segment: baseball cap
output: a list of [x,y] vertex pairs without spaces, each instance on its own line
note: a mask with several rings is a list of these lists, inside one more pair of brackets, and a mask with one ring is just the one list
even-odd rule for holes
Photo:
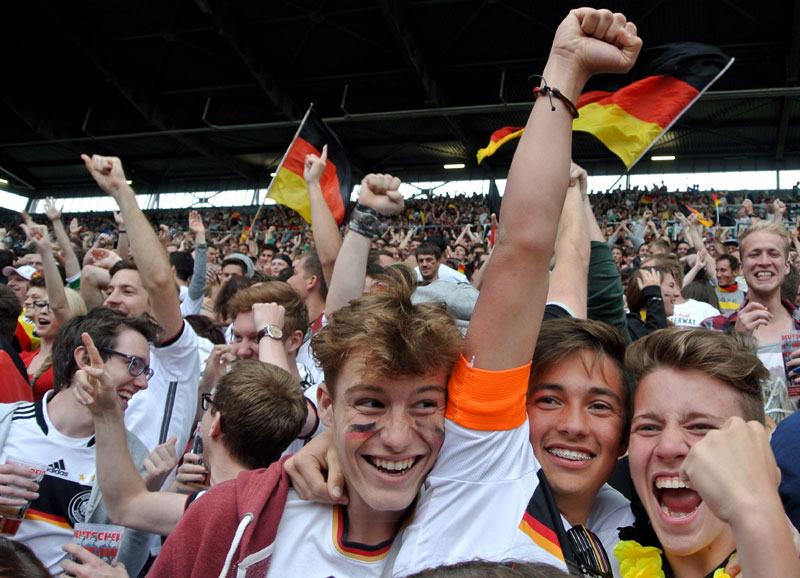
[[5,277],[10,277],[11,273],[15,273],[27,280],[31,279],[37,271],[35,267],[29,265],[25,265],[18,268],[15,268],[11,266],[7,266],[3,268],[2,273]]

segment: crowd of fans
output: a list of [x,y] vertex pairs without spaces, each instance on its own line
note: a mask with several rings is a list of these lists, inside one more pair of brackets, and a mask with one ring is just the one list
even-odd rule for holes
[[[117,157],[82,156],[88,172],[120,208],[114,214],[64,215],[50,198],[41,217],[8,217],[0,234],[0,376],[0,528],[12,538],[0,542],[0,573],[41,577],[65,571],[77,576],[566,576],[765,576],[799,576],[800,478],[796,461],[800,390],[800,246],[791,193],[667,191],[661,186],[588,195],[586,171],[570,161],[571,108],[589,74],[629,70],[642,43],[623,15],[585,8],[571,12],[559,27],[544,75],[562,90],[552,103],[536,105],[514,158],[501,208],[482,195],[404,199],[392,175],[366,175],[348,222],[337,226],[321,191],[326,156],[307,155],[303,175],[309,191],[313,230],[285,207],[268,207],[253,224],[254,208],[142,212]],[[77,523],[115,524],[126,528],[115,568],[70,540]]]

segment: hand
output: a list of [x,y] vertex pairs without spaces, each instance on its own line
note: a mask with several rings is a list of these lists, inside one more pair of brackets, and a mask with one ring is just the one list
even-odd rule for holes
[[693,227],[696,227],[699,223],[699,217],[696,213],[692,213],[687,217],[688,221],[688,224]]
[[588,175],[587,171],[573,161],[571,164],[570,170],[569,187],[579,186],[582,198],[586,198],[588,187]]
[[49,220],[52,221],[60,220],[62,218],[62,214],[61,210],[56,207],[55,202],[53,197],[46,197],[45,202],[45,213]]
[[738,310],[737,318],[734,327],[735,330],[745,333],[753,334],[758,327],[767,325],[773,316],[763,304],[751,301]]
[[205,482],[207,481],[209,472],[207,468],[201,464],[201,456],[191,453],[186,453],[183,457],[183,462],[178,469],[175,481],[175,489],[180,493],[189,494],[198,491],[208,490],[209,486]]
[[696,264],[699,269],[701,266],[705,266],[706,261],[709,257],[707,249],[704,247],[699,251],[697,252],[695,266]]
[[127,184],[127,180],[120,159],[116,157],[106,157],[98,155],[92,155],[92,158],[82,153],[81,157],[84,162],[87,169],[102,190],[111,196],[116,199],[122,194],[126,193],[133,194],[133,190]]
[[38,252],[47,251],[52,251],[52,246],[47,225],[40,225],[28,220],[28,224],[24,223],[20,225],[29,241],[33,243],[36,247]]
[[122,406],[116,385],[106,369],[104,362],[92,339],[88,333],[84,332],[81,336],[89,364],[84,364],[75,374],[76,384],[71,389],[77,401],[88,408],[93,414],[98,415],[105,413],[110,414],[118,413],[121,420]]
[[755,421],[746,422],[739,417],[730,417],[721,429],[709,431],[704,438],[693,445],[680,467],[680,477],[699,493],[704,502],[719,519],[729,524],[738,517],[747,516],[751,511],[762,507],[761,500],[773,492],[777,500],[777,490],[780,480],[780,473],[771,449],[766,431],[762,425]]
[[252,306],[255,327],[259,330],[269,325],[275,325],[283,329],[285,314],[285,309],[283,306],[273,302],[268,303],[257,303]]
[[[313,439],[285,462],[284,467],[292,482],[294,488],[302,499],[313,501],[321,503],[346,505],[349,501],[344,488],[344,480],[333,443],[330,430],[325,430]],[[322,472],[327,471],[327,480]]]
[[321,156],[317,156],[313,154],[307,154],[305,158],[304,165],[303,178],[307,184],[318,183],[322,176],[326,167],[327,153],[327,145],[323,145]]
[[213,347],[209,356],[206,361],[205,371],[202,378],[203,382],[210,383],[216,383],[226,372],[228,364],[233,362],[237,359],[233,351],[236,344],[218,344]]
[[169,227],[165,224],[160,224],[158,232],[158,238],[162,245],[166,246],[171,240],[171,236],[169,231]]
[[[200,243],[205,242],[205,229],[202,217],[197,211],[190,211],[188,221],[189,230],[194,234],[196,242]],[[200,238],[203,240],[198,240]]]
[[113,217],[117,226],[119,230],[125,230],[125,226],[124,219],[119,211],[112,211]]
[[642,216],[642,220],[646,221],[650,221],[652,219],[653,215],[653,214],[652,210],[648,209],[643,212]]
[[33,500],[38,499],[38,495],[39,484],[34,481],[38,475],[28,467],[18,464],[2,464],[0,467],[0,505],[17,506],[24,506],[28,500]]
[[579,8],[571,11],[558,27],[552,45],[550,57],[565,60],[567,65],[583,76],[583,80],[594,74],[601,73],[625,73],[632,67],[642,46],[642,40],[637,36],[635,24],[627,22],[624,15],[606,10],[597,10],[589,8]]
[[753,211],[753,205],[752,200],[748,199],[745,199],[742,203],[742,209],[744,209],[746,215],[752,215]]
[[91,262],[83,264],[91,264],[106,269],[110,269],[114,264],[123,259],[114,251],[103,248],[93,248],[86,254],[90,256]]
[[374,209],[383,216],[400,214],[404,208],[404,202],[402,194],[398,191],[401,183],[400,179],[387,174],[367,174],[362,181],[359,196],[359,203],[363,204]]
[[69,228],[70,234],[77,236],[80,232],[81,228],[78,220],[75,216],[74,218],[72,218],[69,224]]
[[659,272],[655,270],[649,269],[640,269],[640,277],[637,279],[637,283],[640,289],[650,286],[655,286],[660,288],[661,284],[661,276]]
[[164,443],[158,446],[147,456],[143,462],[145,473],[143,479],[149,491],[159,491],[164,482],[178,463],[178,458],[175,449],[177,438],[173,436]]
[[81,546],[70,542],[63,545],[62,550],[74,557],[78,562],[65,558],[61,562],[61,566],[67,573],[80,578],[130,578],[123,563],[118,563],[114,568]]

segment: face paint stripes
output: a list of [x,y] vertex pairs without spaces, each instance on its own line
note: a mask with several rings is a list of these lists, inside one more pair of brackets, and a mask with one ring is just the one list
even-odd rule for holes
[[349,430],[346,436],[348,440],[363,439],[373,436],[376,425],[375,421],[367,424],[352,424],[349,426]]

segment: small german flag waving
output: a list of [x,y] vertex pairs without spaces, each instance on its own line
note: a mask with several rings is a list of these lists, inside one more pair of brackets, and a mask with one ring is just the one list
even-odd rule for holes
[[607,146],[630,169],[678,119],[732,64],[733,59],[714,46],[690,42],[668,44],[644,50],[630,72],[625,75],[599,75],[590,79],[578,102],[580,117],[573,122],[573,130],[591,133]]
[[303,176],[306,154],[314,154],[320,157],[323,146],[327,144],[328,152],[326,166],[320,182],[324,197],[337,223],[341,224],[345,219],[349,210],[349,202],[352,191],[352,171],[344,149],[338,138],[323,121],[315,111],[312,104],[309,108],[269,187],[267,197],[296,211],[306,222],[311,223],[311,212],[308,188]]

